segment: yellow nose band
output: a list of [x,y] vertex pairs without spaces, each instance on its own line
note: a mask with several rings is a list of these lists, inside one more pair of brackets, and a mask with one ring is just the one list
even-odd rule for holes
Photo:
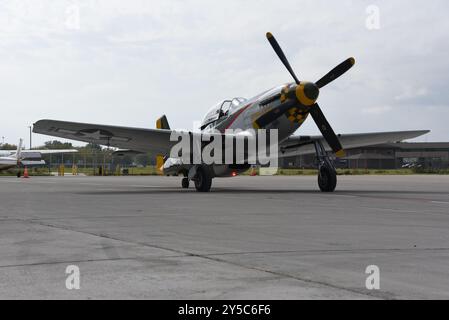
[[309,99],[305,94],[304,91],[304,86],[305,85],[301,84],[297,86],[296,91],[296,96],[298,100],[302,105],[307,106],[312,106],[314,103],[315,105],[316,100]]

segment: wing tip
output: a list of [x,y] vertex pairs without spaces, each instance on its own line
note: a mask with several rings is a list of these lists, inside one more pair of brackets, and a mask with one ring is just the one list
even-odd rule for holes
[[410,138],[408,139],[410,139],[422,136],[430,133],[432,131],[430,130],[417,130],[413,131],[409,131],[407,132],[414,135],[414,137]]

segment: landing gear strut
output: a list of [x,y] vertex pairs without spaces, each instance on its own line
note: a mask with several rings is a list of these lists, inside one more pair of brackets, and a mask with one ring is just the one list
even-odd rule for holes
[[186,177],[185,176],[182,180],[182,188],[184,189],[188,189],[189,187],[189,179]]
[[318,183],[319,187],[322,192],[334,192],[337,184],[337,176],[335,168],[329,158],[320,140],[314,142],[318,163],[319,174],[318,175]]

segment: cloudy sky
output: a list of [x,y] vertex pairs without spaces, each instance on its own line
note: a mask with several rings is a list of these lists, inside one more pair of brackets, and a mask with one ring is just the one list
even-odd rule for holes
[[[448,0],[416,1],[407,0],[383,1],[343,0],[339,1],[311,0],[282,1],[138,0],[117,1],[113,0],[24,0],[16,1],[0,0],[0,138],[4,136],[6,142],[16,143],[21,136],[28,143],[28,125],[42,118],[141,127],[154,127],[156,118],[165,113],[174,128],[191,128],[194,121],[200,120],[208,109],[219,100],[236,96],[250,97],[274,86],[292,80],[266,41],[265,33],[270,30],[278,39],[300,79],[315,81],[347,57],[354,56],[358,62],[354,68],[321,92],[320,104],[335,130],[340,133],[426,129],[431,129],[433,133],[420,141],[449,141],[449,58],[449,4]],[[318,130],[311,120],[296,133],[317,134]],[[49,137],[34,135],[35,145],[47,141]]]

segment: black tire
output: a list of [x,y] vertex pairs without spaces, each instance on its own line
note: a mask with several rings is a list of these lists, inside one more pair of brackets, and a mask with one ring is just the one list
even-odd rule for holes
[[189,179],[186,177],[185,176],[182,180],[182,188],[184,189],[188,189],[189,187]]
[[21,177],[21,173],[20,169],[17,173],[17,178],[20,178]]
[[323,166],[324,167],[320,168],[320,172],[318,176],[318,183],[319,187],[322,192],[334,192],[337,184],[337,178],[336,171],[333,169]]
[[194,182],[195,180],[195,187],[198,192],[209,192],[211,188],[212,182],[212,175],[209,170],[201,166],[197,170],[196,176]]

